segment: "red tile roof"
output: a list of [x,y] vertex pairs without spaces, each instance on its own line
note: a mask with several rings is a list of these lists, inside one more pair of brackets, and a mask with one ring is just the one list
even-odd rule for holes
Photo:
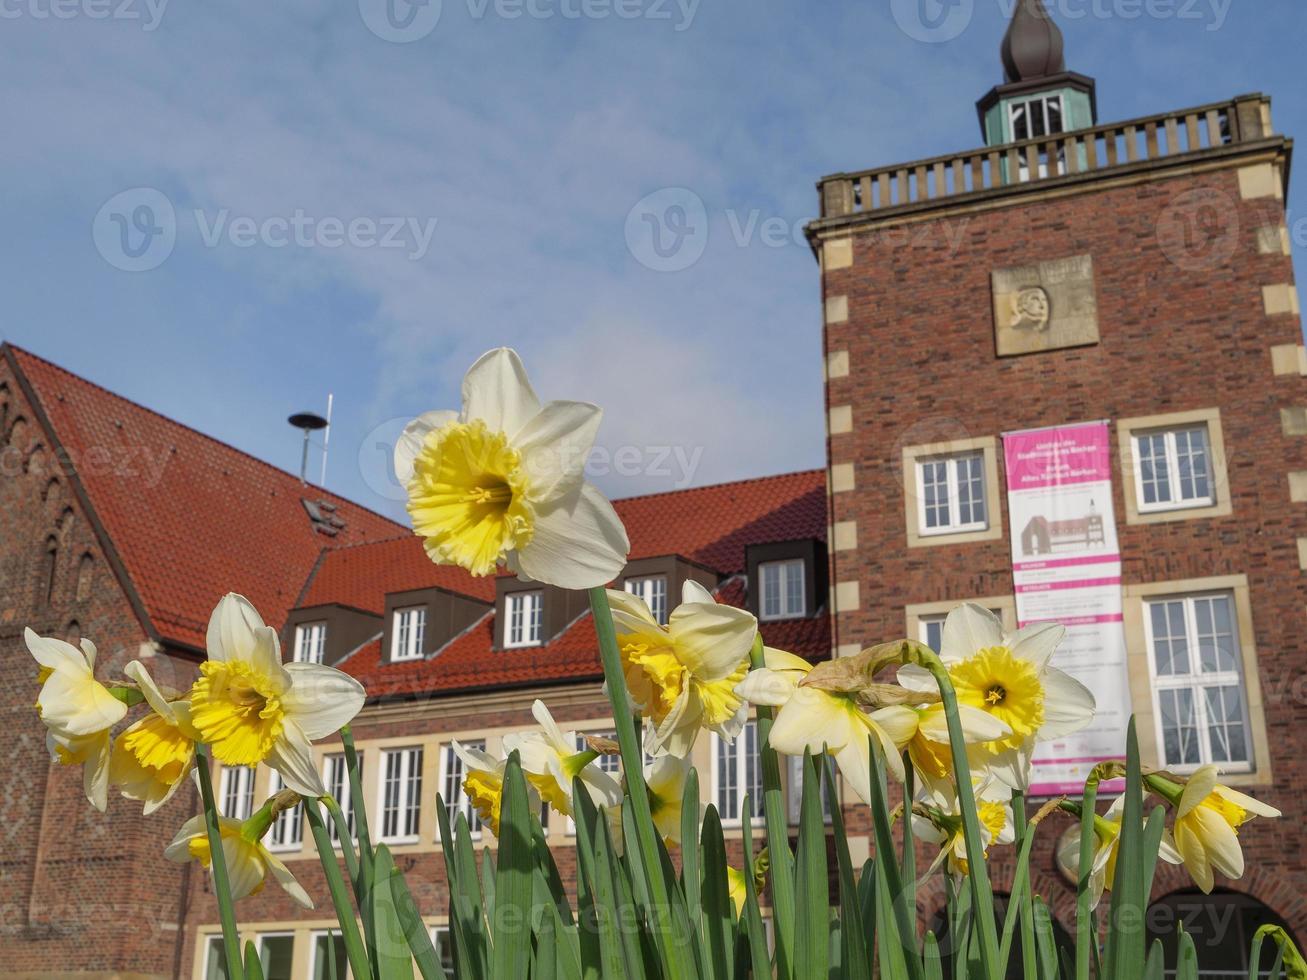
[[456,567],[434,565],[427,556],[419,538],[409,530],[404,536],[373,543],[336,549],[324,556],[298,604],[301,608],[337,603],[380,615],[384,613],[386,595],[411,590],[439,587],[486,601],[493,601],[496,593],[494,577],[474,577]]
[[[134,403],[8,343],[3,348],[20,378],[25,380],[58,445],[65,451],[113,550],[119,558],[154,635],[167,642],[202,648],[209,612],[226,591],[237,591],[248,597],[271,625],[280,627],[324,549],[407,534],[404,526],[316,486],[304,487],[295,476]],[[305,498],[333,503],[345,525],[334,538],[315,531],[301,500]]]

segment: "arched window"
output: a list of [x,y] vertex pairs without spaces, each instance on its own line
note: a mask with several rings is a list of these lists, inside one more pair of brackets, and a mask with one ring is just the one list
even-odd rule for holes
[[93,589],[94,557],[88,552],[83,554],[79,561],[76,582],[76,598],[78,602],[87,600],[90,596]]
[[58,539],[52,534],[46,539],[42,579],[40,585],[42,598],[47,605],[53,604],[58,557]]
[[8,431],[6,440],[7,444],[16,448],[21,452],[27,449],[27,425],[26,420],[20,416],[13,421]]
[[[935,932],[944,967],[943,976],[954,976],[953,961],[958,951],[953,948],[953,943],[949,933],[947,916],[944,909],[939,909],[928,927]],[[1005,980],[1022,980],[1023,974],[1020,931],[1014,937],[1012,952]],[[1055,946],[1060,950],[1074,951],[1074,941],[1061,924],[1055,918],[1051,923]],[[1008,895],[996,891],[993,895],[993,906],[1000,932],[1007,913]]]
[[[1150,945],[1153,939],[1162,940],[1167,968],[1173,968],[1178,954],[1178,928],[1182,924],[1185,931],[1193,940],[1197,954],[1200,979],[1211,980],[1218,978],[1249,976],[1251,945],[1256,930],[1262,925],[1271,924],[1288,928],[1283,919],[1270,908],[1251,896],[1235,892],[1217,890],[1208,896],[1197,890],[1185,890],[1166,896],[1149,905],[1146,920]],[[1259,975],[1269,976],[1277,954],[1275,943],[1264,943]]]

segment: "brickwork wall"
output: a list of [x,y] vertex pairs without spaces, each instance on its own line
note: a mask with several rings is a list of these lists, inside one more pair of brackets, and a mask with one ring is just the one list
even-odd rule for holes
[[[1002,539],[909,549],[905,531],[903,447],[986,436],[1024,428],[1220,407],[1234,513],[1226,517],[1127,527],[1119,466],[1113,482],[1126,584],[1241,574],[1248,576],[1261,676],[1246,679],[1265,699],[1275,785],[1258,793],[1291,815],[1305,784],[1302,683],[1307,657],[1307,584],[1300,564],[1299,537],[1307,533],[1307,511],[1290,497],[1290,473],[1307,467],[1307,440],[1294,434],[1294,408],[1307,403],[1307,387],[1295,363],[1302,340],[1277,173],[1268,164],[1240,173],[1235,167],[1112,188],[1096,184],[1068,197],[1019,197],[1015,205],[852,235],[852,249],[827,245],[823,279],[833,523],[832,575],[838,608],[835,643],[845,651],[904,634],[906,604],[1012,594],[1005,490],[990,509],[1004,521]],[[990,271],[1083,254],[1093,258],[1101,339],[1097,345],[1001,359],[995,354]],[[1240,830],[1252,872],[1233,888],[1256,895],[1307,937],[1307,848],[1300,821],[1291,816]],[[1056,817],[1035,860],[1036,887],[1066,915],[1070,893],[1053,865],[1051,846],[1064,823]],[[1158,894],[1184,886],[1182,874],[1159,875]],[[839,547],[841,524],[857,548]]]

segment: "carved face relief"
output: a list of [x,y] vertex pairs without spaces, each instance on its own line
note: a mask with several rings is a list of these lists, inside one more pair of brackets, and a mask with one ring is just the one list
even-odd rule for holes
[[1091,255],[1079,255],[1018,267],[994,270],[991,275],[996,352],[1002,357],[1097,343],[1099,339],[1095,283]]
[[1050,313],[1050,300],[1047,292],[1040,286],[1025,287],[1011,296],[1011,315],[1008,325],[1010,329],[1030,329],[1041,331],[1047,329]]

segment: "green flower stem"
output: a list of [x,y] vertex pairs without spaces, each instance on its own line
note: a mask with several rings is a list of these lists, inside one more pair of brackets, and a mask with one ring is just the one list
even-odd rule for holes
[[[351,791],[352,810],[354,815],[358,846],[358,864],[356,869],[349,869],[355,886],[368,948],[376,951],[376,929],[373,903],[364,899],[364,895],[370,895],[374,880],[374,858],[361,779],[361,771],[350,725],[346,724],[340,730]],[[353,847],[345,825],[339,832],[348,867],[349,857],[348,849]]]
[[608,694],[613,714],[628,790],[627,798],[635,829],[636,845],[645,873],[651,901],[655,937],[666,962],[668,980],[687,980],[695,972],[687,960],[688,937],[677,937],[671,896],[665,878],[648,796],[643,785],[643,761],[620,658],[615,629],[606,591],[602,586],[588,591]]
[[315,800],[305,800],[305,811],[315,842],[333,904],[340,924],[350,968],[355,978],[370,978],[373,974],[350,902],[348,892],[335,857],[333,847]]
[[196,743],[196,770],[199,780],[208,840],[210,848],[210,863],[222,929],[224,950],[229,980],[243,980],[244,975],[239,936],[214,794],[209,760],[208,745]]
[[1098,781],[1096,774],[1091,774],[1085,785],[1080,809],[1081,831],[1078,867],[1077,893],[1076,980],[1090,980],[1090,969],[1091,943],[1097,943],[1096,930],[1092,927],[1090,885],[1095,846],[1094,820],[1096,816],[1096,804]]
[[939,687],[947,721],[951,753],[957,785],[959,807],[963,819],[965,843],[975,918],[978,928],[978,943],[984,974],[989,977],[998,977],[1001,966],[999,962],[999,946],[993,911],[992,891],[986,869],[983,840],[978,822],[976,801],[970,773],[956,695],[947,670],[936,654],[920,644],[914,644],[915,657],[934,677]]
[[[1035,940],[1033,892],[1031,887],[1027,887],[1022,894],[1020,908],[1020,923],[1022,946],[1023,975],[1027,978],[1034,978],[1038,976]],[[1015,848],[1019,854],[1027,836],[1033,834],[1033,830],[1028,821],[1025,790],[1013,792],[1012,807],[1015,823]]]
[[354,886],[356,899],[361,905],[364,900],[363,884],[359,876],[359,863],[353,847],[353,842],[347,819],[338,802],[329,795],[321,798],[321,802],[326,806],[336,830],[347,872]]

